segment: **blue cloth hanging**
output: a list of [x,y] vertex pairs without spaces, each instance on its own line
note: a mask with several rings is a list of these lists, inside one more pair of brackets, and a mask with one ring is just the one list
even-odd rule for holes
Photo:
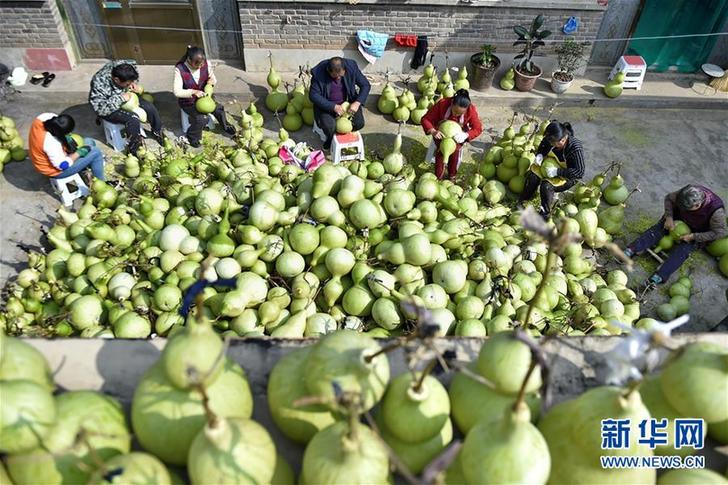
[[578,20],[576,17],[572,16],[567,21],[564,25],[562,31],[563,29],[563,33],[569,35],[575,33],[578,29]]
[[362,55],[366,58],[368,62],[373,63],[383,56],[389,36],[390,35],[366,30],[357,31],[358,48]]

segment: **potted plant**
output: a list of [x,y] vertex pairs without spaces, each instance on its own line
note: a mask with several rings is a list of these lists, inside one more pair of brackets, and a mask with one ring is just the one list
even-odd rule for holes
[[484,44],[481,48],[481,52],[472,55],[470,59],[472,68],[473,76],[471,88],[478,90],[486,90],[490,88],[494,75],[500,64],[500,59],[493,54],[495,48],[489,44]]
[[558,59],[558,70],[552,74],[551,87],[554,92],[558,94],[564,93],[570,86],[574,78],[574,73],[580,66],[584,60],[584,52],[589,43],[578,43],[573,38],[569,37],[555,49]]
[[514,26],[514,32],[518,35],[518,39],[513,45],[523,45],[522,51],[514,57],[515,62],[514,67],[515,72],[516,88],[520,91],[529,91],[534,87],[536,80],[542,75],[542,69],[533,62],[532,58],[537,48],[545,45],[544,39],[551,35],[551,31],[547,30],[540,30],[544,22],[544,16],[540,14],[531,22],[530,30],[520,25]]

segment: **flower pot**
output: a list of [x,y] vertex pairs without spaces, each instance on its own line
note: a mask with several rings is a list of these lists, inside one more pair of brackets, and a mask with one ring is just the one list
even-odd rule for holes
[[471,65],[471,73],[472,78],[470,84],[471,89],[482,91],[487,90],[491,87],[494,75],[500,64],[500,60],[497,56],[492,56],[493,64],[487,67],[477,62],[481,55],[480,53],[472,55],[470,59]]
[[537,66],[533,66],[538,70],[538,73],[533,75],[520,72],[518,68],[514,68],[515,74],[516,89],[523,92],[529,91],[533,88],[535,84],[537,79],[541,76],[542,72],[541,68]]
[[[559,94],[566,92],[571,85],[573,81],[573,77],[572,75],[557,71],[552,74],[551,83],[551,87],[553,92]],[[563,80],[568,78],[568,81]]]

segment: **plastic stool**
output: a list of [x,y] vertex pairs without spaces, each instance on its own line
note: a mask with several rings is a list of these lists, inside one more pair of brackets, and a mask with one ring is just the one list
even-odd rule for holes
[[[65,178],[51,178],[50,181],[52,187],[60,196],[63,204],[67,207],[72,206],[74,200],[87,196],[90,192],[89,189],[79,174],[78,173]],[[68,187],[69,183],[75,185],[76,189],[72,193]]]
[[[181,120],[181,125],[183,134],[185,134],[189,128],[190,125],[189,116],[184,110],[180,110]],[[212,114],[208,114],[209,120],[206,126],[209,129],[213,129],[216,121]]]
[[315,119],[314,120],[314,124],[313,122],[312,130],[314,134],[318,135],[322,142],[326,142],[326,136],[322,129],[318,126]]
[[[124,133],[125,128],[124,125],[112,123],[103,119],[103,125],[106,141],[109,145],[119,152],[123,152],[126,146],[126,136]],[[142,137],[146,137],[146,134],[143,128],[140,128]]]
[[[333,161],[336,165],[342,161],[353,160],[363,160],[365,156],[363,140],[359,132],[353,132],[346,134],[335,134],[332,141],[331,151],[333,155]],[[349,155],[343,155],[342,153],[345,148],[357,148],[357,152]]]
[[623,84],[623,88],[635,88],[636,90],[640,90],[646,73],[646,63],[641,56],[622,56],[612,70],[609,76],[609,80],[613,79],[616,74],[620,72],[624,73],[625,77]]
[[[433,139],[430,144],[426,153],[425,157],[425,161],[434,164],[435,162],[435,152],[437,148],[434,139]],[[460,150],[459,154],[458,163],[458,168],[462,161],[463,156],[463,152],[465,149],[465,145],[463,145]]]

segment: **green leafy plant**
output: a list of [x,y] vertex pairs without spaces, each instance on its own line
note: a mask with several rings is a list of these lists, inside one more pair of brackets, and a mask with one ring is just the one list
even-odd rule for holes
[[530,28],[518,25],[513,27],[514,31],[518,36],[518,40],[514,42],[514,46],[522,45],[524,49],[514,58],[518,61],[515,66],[518,71],[527,74],[537,74],[541,71],[532,63],[532,58],[537,48],[545,45],[544,39],[550,36],[552,32],[548,30],[540,30],[544,23],[544,16],[540,13],[532,22]]
[[493,45],[489,44],[483,44],[481,47],[481,53],[479,59],[479,63],[484,67],[490,67],[494,64],[493,55],[496,49]]
[[558,45],[555,50],[558,57],[558,70],[554,74],[560,81],[567,82],[572,80],[574,72],[578,69],[585,60],[585,51],[589,44],[588,42],[577,42],[571,37],[567,37],[564,43]]

